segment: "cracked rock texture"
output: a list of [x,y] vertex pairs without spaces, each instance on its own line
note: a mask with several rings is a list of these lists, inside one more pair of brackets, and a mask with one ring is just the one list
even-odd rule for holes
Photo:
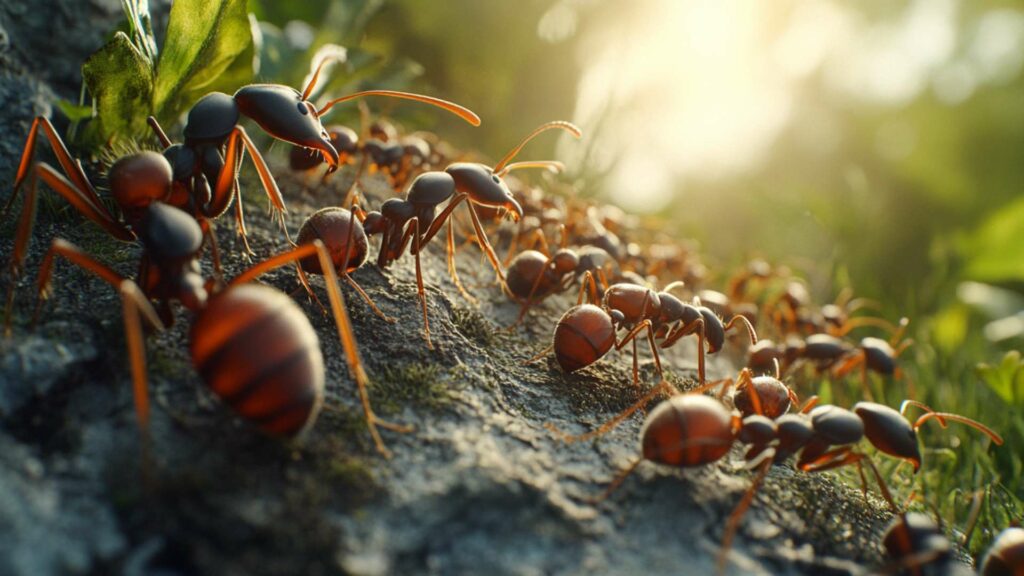
[[[395,457],[386,461],[373,451],[332,323],[297,290],[293,270],[284,267],[262,280],[295,296],[319,332],[328,372],[327,407],[305,441],[291,445],[262,437],[220,405],[191,369],[187,349],[188,313],[179,309],[175,327],[147,339],[153,417],[151,441],[144,447],[135,424],[119,297],[104,282],[68,264],[57,265],[54,295],[32,331],[33,283],[45,247],[58,235],[74,242],[127,276],[133,275],[140,250],[109,238],[59,202],[42,203],[25,275],[18,282],[13,336],[0,342],[0,574],[521,574],[711,574],[726,518],[750,483],[738,451],[714,466],[678,472],[645,463],[612,496],[597,505],[589,502],[638,454],[639,415],[596,441],[565,444],[546,429],[549,425],[573,434],[590,430],[635,401],[627,354],[616,354],[577,375],[564,375],[550,358],[525,366],[524,362],[549,342],[555,319],[573,303],[570,296],[550,298],[515,332],[504,331],[519,311],[493,283],[494,275],[473,248],[460,251],[459,270],[478,302],[464,300],[448,277],[440,241],[423,255],[435,351],[424,346],[411,257],[382,272],[370,263],[352,275],[396,324],[383,323],[347,286],[344,292],[371,380],[371,398],[384,418],[416,427],[412,434],[383,433]],[[811,476],[776,466],[747,514],[730,558],[730,571],[739,574],[864,574],[881,567],[880,535],[890,517],[882,504],[827,475]],[[32,115],[49,112],[54,94],[75,97],[77,66],[117,18],[117,2],[50,2],[69,42],[54,52],[38,15],[19,2],[0,7],[0,181],[9,186]],[[327,184],[287,173],[279,159],[274,163],[289,209],[287,224],[293,235],[304,217],[319,207],[338,202],[351,174],[339,173]],[[266,201],[250,173],[244,186],[252,246],[261,259],[286,247],[284,237],[265,214]],[[228,277],[249,266],[228,218],[218,226]],[[680,384],[693,375],[692,342],[665,356],[670,378]],[[711,364],[713,375],[730,375],[741,352],[729,349]],[[14,215],[0,221],[0,252],[6,259],[12,247]],[[365,186],[372,205],[391,194],[371,177]],[[650,361],[642,362],[645,383],[654,378]],[[314,278],[314,290],[325,299],[322,278]]]

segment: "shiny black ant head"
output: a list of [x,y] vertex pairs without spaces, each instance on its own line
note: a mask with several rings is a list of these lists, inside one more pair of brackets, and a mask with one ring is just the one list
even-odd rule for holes
[[233,101],[237,109],[235,123],[239,112],[257,122],[263,130],[275,138],[303,147],[317,150],[322,154],[332,171],[339,166],[339,154],[332,144],[330,136],[322,124],[316,108],[310,101],[304,100],[301,93],[287,86],[270,84],[254,84],[243,87],[234,94]]
[[873,337],[864,337],[860,343],[860,347],[863,352],[866,366],[873,371],[885,375],[894,375],[897,367],[896,352],[887,341]]
[[432,153],[430,145],[426,140],[417,136],[409,136],[402,139],[401,144],[403,148],[405,156],[411,160],[413,160],[417,163],[421,163],[426,161],[430,158]]
[[578,255],[574,251],[567,249],[561,249],[552,257],[555,272],[560,275],[565,275],[575,271],[580,261]]
[[708,343],[708,353],[713,354],[719,351],[724,346],[725,338],[725,332],[724,325],[718,315],[710,308],[703,306],[698,306],[697,309],[703,318],[705,337]]
[[153,202],[146,210],[139,227],[139,237],[151,262],[161,270],[159,281],[165,285],[160,288],[172,294],[191,310],[197,310],[205,304],[208,297],[198,261],[198,254],[203,244],[203,231],[194,218],[184,211],[161,202]]
[[865,435],[876,448],[889,455],[909,461],[913,466],[915,473],[920,468],[922,459],[918,444],[916,432],[910,423],[898,411],[888,406],[871,402],[862,401],[857,403],[852,409],[863,421]]
[[498,176],[488,167],[482,164],[460,162],[449,165],[445,170],[454,179],[457,190],[468,194],[473,203],[493,208],[501,208],[510,212],[514,221],[521,219],[523,215],[522,207],[515,199],[503,179]]

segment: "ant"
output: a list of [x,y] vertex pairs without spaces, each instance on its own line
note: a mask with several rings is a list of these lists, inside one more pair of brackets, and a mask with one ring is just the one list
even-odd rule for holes
[[319,241],[300,246],[254,265],[225,286],[201,276],[198,261],[203,235],[200,226],[186,211],[155,201],[144,209],[138,232],[144,249],[135,281],[127,279],[67,241],[56,238],[42,261],[38,281],[38,301],[35,318],[51,290],[50,282],[55,256],[60,256],[105,281],[119,291],[123,304],[123,316],[131,365],[137,422],[144,434],[148,431],[149,415],[143,321],[158,331],[174,322],[170,303],[175,300],[194,313],[189,342],[193,364],[207,386],[235,411],[270,436],[294,437],[311,428],[324,401],[324,363],[317,334],[299,307],[283,293],[268,286],[248,283],[262,274],[306,257],[317,257],[326,275],[326,286],[337,330],[350,372],[357,385],[366,420],[378,452],[390,456],[377,430],[377,426],[404,433],[412,429],[380,420],[373,411],[368,398],[366,376],[328,252]]
[[[596,305],[597,288],[593,276],[586,271],[578,295],[577,304],[564,313],[554,329],[553,344],[526,362],[531,363],[543,357],[553,350],[559,366],[567,373],[571,373],[597,362],[613,348],[620,351],[628,342],[633,342],[633,384],[639,389],[638,359],[635,340],[645,329],[659,377],[663,374],[655,340],[653,321],[659,315],[661,306],[658,294],[650,289],[634,284],[615,284],[606,291],[600,305]],[[622,339],[617,339],[617,330],[623,327],[629,331]],[[585,293],[589,295],[589,303],[583,303]]]
[[1003,530],[997,537],[981,562],[980,575],[987,576],[1017,575],[1021,573],[1024,568],[1024,529],[1017,527],[1010,527]]
[[715,354],[724,347],[726,333],[741,324],[745,329],[752,345],[757,345],[758,338],[752,323],[744,315],[735,315],[725,324],[718,313],[710,307],[704,306],[701,298],[696,298],[692,304],[685,303],[670,293],[673,289],[685,285],[681,280],[668,285],[658,295],[662,303],[661,313],[655,324],[659,336],[663,338],[660,348],[669,348],[682,338],[689,335],[695,335],[698,340],[698,376],[700,385],[704,385],[706,376],[705,363],[705,354]]
[[[119,240],[132,241],[136,239],[135,225],[142,210],[153,201],[161,201],[185,210],[203,222],[204,233],[211,240],[215,267],[219,272],[220,266],[213,234],[205,220],[222,216],[236,198],[236,216],[247,254],[252,252],[246,239],[241,198],[238,192],[238,173],[244,148],[252,159],[275,214],[282,215],[286,210],[280,191],[264,160],[244,129],[238,123],[241,114],[252,118],[271,136],[301,146],[317,150],[328,160],[330,173],[338,168],[339,157],[319,119],[337,103],[365,96],[383,96],[420,101],[446,109],[477,126],[480,119],[469,110],[450,102],[422,95],[386,90],[373,90],[355,93],[332,100],[318,110],[307,98],[315,86],[321,70],[329,59],[323,59],[302,94],[293,88],[275,84],[253,84],[242,87],[232,97],[217,91],[204,96],[189,110],[184,144],[173,144],[153,117],[148,120],[165,149],[163,164],[154,158],[155,154],[143,152],[125,157],[110,173],[111,189],[125,220],[119,220],[105,208],[79,162],[74,159],[50,122],[43,116],[36,117],[30,129],[15,178],[14,190],[4,211],[12,205],[23,182],[31,174],[32,180],[19,221],[10,271],[16,276],[24,261],[35,215],[35,182],[39,177],[84,215]],[[33,163],[37,135],[40,131],[46,136],[66,177],[44,162]],[[173,184],[164,185],[169,167]],[[8,295],[8,311],[14,296]]]
[[925,514],[912,512],[897,514],[890,523],[883,535],[882,545],[893,560],[886,568],[885,572],[903,572],[904,569],[911,574],[918,575],[924,574],[923,568],[930,566],[942,569],[952,558],[952,545],[935,521]]
[[[424,335],[428,348],[432,348],[425,292],[420,262],[420,252],[448,221],[447,256],[449,273],[462,294],[468,295],[457,274],[455,263],[455,248],[451,214],[464,200],[469,202],[469,212],[475,231],[475,240],[488,259],[503,285],[505,280],[501,265],[486,236],[479,218],[473,207],[477,205],[505,210],[516,220],[522,217],[522,209],[501,177],[512,170],[533,167],[549,167],[555,163],[548,161],[509,163],[522,148],[538,134],[551,129],[565,130],[579,137],[580,131],[569,122],[555,121],[540,126],[510,152],[492,169],[481,164],[469,163],[450,164],[444,171],[429,171],[416,176],[403,198],[392,198],[382,204],[379,211],[373,211],[367,214],[364,226],[367,235],[382,234],[382,241],[377,261],[378,266],[383,268],[402,256],[407,249],[415,258],[418,291],[424,318]],[[435,214],[438,206],[446,202],[446,206],[439,214]]]
[[[322,242],[330,255],[336,272],[342,278],[359,294],[375,314],[391,324],[396,321],[381,311],[366,292],[350,275],[366,261],[369,251],[368,238],[362,223],[366,216],[357,204],[350,210],[340,207],[325,207],[313,213],[301,225],[296,239],[298,244],[308,244],[316,240]],[[299,279],[309,295],[323,308],[321,303],[309,285],[306,274],[325,274],[318,259],[311,256],[299,261],[298,273]]]
[[[620,473],[596,501],[606,499],[644,460],[675,467],[691,467],[712,463],[724,457],[737,442],[750,447],[745,455],[748,469],[759,469],[753,482],[728,520],[719,556],[719,570],[724,571],[727,554],[739,523],[771,466],[797,454],[796,468],[804,472],[819,472],[856,464],[866,493],[867,483],[863,471],[864,462],[872,470],[883,496],[894,512],[898,510],[879,472],[867,454],[857,451],[854,446],[864,438],[879,451],[911,463],[916,474],[921,465],[921,455],[917,440],[917,430],[933,417],[945,428],[947,420],[963,423],[984,433],[998,445],[1004,443],[1000,436],[982,424],[960,415],[934,411],[924,404],[911,400],[904,401],[900,411],[872,402],[859,402],[850,410],[832,405],[817,405],[817,397],[811,397],[797,414],[783,413],[772,419],[761,410],[765,403],[758,399],[751,403],[755,413],[746,415],[730,411],[721,403],[700,393],[673,394],[656,406],[647,416],[641,429],[642,455]],[[591,439],[607,432],[671,385],[664,381],[635,404],[594,431],[580,436],[560,435],[567,442]],[[925,411],[912,425],[904,416],[912,405]],[[751,395],[757,397],[762,387],[748,386]]]
[[[579,278],[588,271],[597,279],[599,285],[595,300],[603,295],[608,288],[608,272],[617,268],[617,262],[604,250],[594,246],[584,246],[577,251],[567,248],[567,235],[564,225],[559,227],[561,248],[552,256],[542,233],[533,237],[537,239],[531,243],[542,250],[528,249],[524,250],[511,259],[506,270],[506,285],[509,295],[516,301],[521,303],[521,309],[513,327],[520,323],[530,308],[547,297],[567,290],[575,278]],[[613,273],[613,278],[617,278],[617,274]]]

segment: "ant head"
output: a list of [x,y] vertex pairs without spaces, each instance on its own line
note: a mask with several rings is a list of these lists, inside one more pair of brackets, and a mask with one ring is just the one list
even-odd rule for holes
[[386,226],[386,221],[380,211],[372,211],[367,213],[363,225],[365,232],[369,235],[377,234],[383,232]]
[[[238,111],[257,122],[263,130],[275,138],[303,147],[319,151],[333,170],[337,168],[339,163],[339,154],[332,144],[330,136],[320,121],[320,116],[315,106],[294,89],[283,85],[263,84],[252,84],[244,87],[237,91],[233,98]],[[190,112],[189,124],[193,123]]]
[[492,208],[501,208],[509,211],[514,221],[520,220],[523,215],[523,210],[512,194],[506,183],[487,166],[477,163],[458,162],[448,166],[444,171],[454,179],[457,190],[468,194],[473,203]]
[[578,255],[574,251],[567,249],[560,249],[552,258],[555,271],[558,275],[565,275],[575,271],[580,261]]
[[608,311],[609,315],[612,319],[614,325],[618,326],[622,324],[625,320],[625,316],[620,310],[612,309]]
[[913,427],[901,413],[888,406],[871,402],[862,401],[853,406],[853,410],[863,421],[865,435],[874,447],[883,452],[892,456],[906,460],[912,464],[915,472],[921,467],[921,455],[918,444],[916,432]]

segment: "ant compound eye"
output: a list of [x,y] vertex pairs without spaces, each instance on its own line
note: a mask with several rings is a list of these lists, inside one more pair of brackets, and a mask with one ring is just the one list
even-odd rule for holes
[[307,115],[309,111],[306,102],[302,101],[304,102],[299,102],[297,105],[298,111],[303,115]]
[[492,179],[495,184],[500,184],[501,182],[500,178],[497,175],[493,174],[492,175]]

